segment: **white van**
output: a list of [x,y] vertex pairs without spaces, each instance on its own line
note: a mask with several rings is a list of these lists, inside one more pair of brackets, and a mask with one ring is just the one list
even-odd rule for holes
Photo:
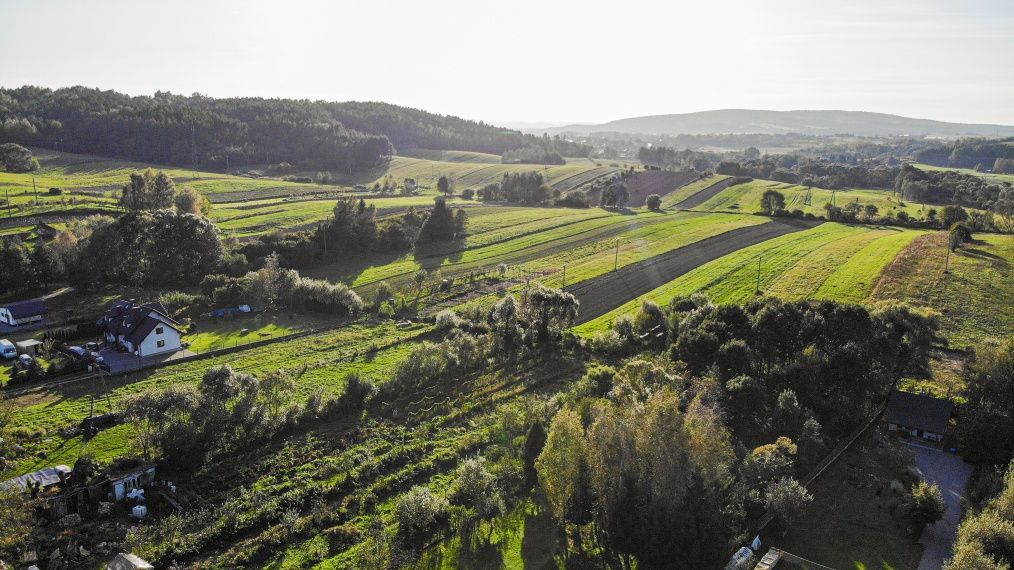
[[15,345],[10,341],[6,339],[0,339],[0,357],[5,360],[13,359],[17,357],[17,350]]

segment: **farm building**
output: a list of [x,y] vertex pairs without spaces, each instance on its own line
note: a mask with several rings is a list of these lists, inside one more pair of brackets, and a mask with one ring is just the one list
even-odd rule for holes
[[179,324],[166,314],[166,309],[159,303],[147,303],[138,305],[130,301],[120,300],[115,302],[107,312],[99,318],[96,324],[108,345],[142,357],[178,351],[181,347],[182,331]]
[[0,307],[0,325],[6,325],[10,327],[18,327],[41,323],[48,312],[48,310],[43,302],[38,300],[30,300],[7,304]]
[[949,422],[953,409],[953,404],[949,400],[936,398],[926,395],[900,391],[896,390],[890,394],[887,408],[884,415],[884,420],[890,431],[901,433],[933,442],[938,442],[942,441],[948,429]]

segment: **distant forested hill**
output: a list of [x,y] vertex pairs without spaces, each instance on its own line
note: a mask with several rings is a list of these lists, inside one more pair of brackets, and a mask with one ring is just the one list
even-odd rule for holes
[[1014,136],[1014,126],[983,124],[964,124],[912,118],[882,113],[830,110],[773,111],[768,110],[724,109],[691,113],[647,116],[622,119],[600,124],[581,124],[537,130],[539,132],[584,134],[602,132],[637,134],[762,134],[796,133],[811,135],[849,134],[867,136]]
[[75,87],[53,90],[28,86],[14,89],[0,89],[0,141],[163,164],[190,166],[193,158],[202,169],[241,165],[286,162],[307,167],[350,172],[369,168],[387,159],[398,148],[416,147],[443,150],[464,150],[501,154],[511,149],[538,146],[566,155],[587,154],[587,148],[557,138],[539,137],[481,123],[383,103],[355,102],[342,103],[285,99],[239,98],[216,99],[198,95],[184,96],[160,91],[153,96],[131,96],[112,91]]

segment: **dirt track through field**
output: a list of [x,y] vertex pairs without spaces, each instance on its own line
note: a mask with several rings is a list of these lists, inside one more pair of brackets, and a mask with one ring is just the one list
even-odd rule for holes
[[814,227],[820,223],[791,219],[773,219],[768,223],[729,231],[624,267],[612,272],[567,287],[566,291],[575,295],[580,302],[579,314],[575,324],[580,324],[601,316],[631,300],[645,294],[706,263],[746,247],[780,236]]
[[734,179],[732,178],[726,178],[692,195],[675,205],[677,209],[690,209],[699,206],[715,196],[730,186]]

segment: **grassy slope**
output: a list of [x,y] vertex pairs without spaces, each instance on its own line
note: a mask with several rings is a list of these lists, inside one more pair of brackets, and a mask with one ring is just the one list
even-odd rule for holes
[[[746,213],[755,213],[760,211],[761,197],[766,190],[773,189],[782,193],[786,201],[786,209],[791,211],[798,209],[816,215],[825,215],[824,205],[832,202],[832,191],[813,187],[809,206],[805,203],[806,187],[767,180],[754,180],[754,181],[730,187],[694,209],[700,211],[734,211]],[[910,217],[918,219],[924,218],[930,207],[924,207],[920,204],[908,202],[901,203],[888,190],[851,189],[834,192],[834,203],[840,207],[857,200],[860,205],[872,204],[878,207],[879,215],[894,214],[903,209]]]
[[[302,227],[327,218],[333,207],[333,196],[344,190],[341,186],[296,183],[274,178],[259,178],[204,172],[168,167],[161,169],[174,178],[178,186],[190,186],[211,197],[215,205],[211,216],[221,227],[239,237],[250,236],[276,229]],[[9,197],[12,209],[0,209],[0,215],[25,216],[43,214],[76,216],[95,211],[114,214],[120,211],[116,204],[120,189],[129,179],[131,173],[150,168],[147,164],[82,155],[40,150],[36,153],[42,165],[41,171],[24,174],[0,173],[1,199]],[[497,156],[463,151],[421,151],[414,157],[397,156],[385,167],[339,180],[343,184],[373,183],[390,174],[398,184],[405,178],[416,178],[424,187],[423,194],[434,194],[437,177],[444,175],[451,177],[458,191],[499,181],[505,172],[541,171],[547,182],[563,190],[568,190],[599,177],[614,174],[620,166],[610,166],[587,159],[570,159],[566,165],[544,167],[539,165],[502,165]],[[427,206],[431,204],[432,196],[406,196],[375,199],[379,209],[402,207],[406,205]],[[321,200],[295,201],[291,198],[310,195],[331,195]],[[60,188],[65,192],[60,197],[46,194],[51,186]],[[39,190],[37,203],[32,178]]]
[[[568,263],[567,284],[612,270],[616,239],[620,242],[619,265],[625,265],[730,229],[763,222],[763,218],[714,214],[640,212],[636,214],[619,214],[597,210],[556,210],[557,216],[545,217],[546,209],[534,209],[540,214],[534,221],[524,222],[519,219],[510,225],[478,232],[475,224],[470,226],[470,234],[464,243],[438,245],[392,260],[388,263],[356,268],[345,262],[313,270],[310,274],[349,282],[363,294],[368,294],[379,281],[384,280],[397,287],[410,287],[412,277],[421,269],[440,269],[444,277],[454,277],[481,270],[494,271],[499,264],[515,265],[522,264],[527,271],[556,271]],[[556,277],[546,280],[549,285],[558,285]],[[488,219],[500,221],[500,215]]]
[[812,229],[780,237],[738,251],[706,264],[676,279],[664,286],[609,313],[576,328],[579,333],[588,334],[607,329],[616,317],[634,312],[644,298],[664,304],[674,297],[702,292],[717,302],[742,302],[754,296],[757,283],[757,261],[760,257],[760,288],[764,293],[790,299],[825,298],[858,301],[868,296],[882,270],[893,259],[893,255],[921,233],[917,231],[826,223]]
[[916,163],[912,165],[922,170],[933,171],[953,171],[982,178],[990,182],[995,183],[1006,182],[1014,184],[1014,174],[1002,174],[979,172],[972,169],[934,166],[925,164]]
[[725,175],[715,175],[693,182],[663,196],[662,206],[666,208],[673,207],[682,201],[702,190],[729,177]]
[[[389,324],[378,326],[357,325],[222,356],[180,364],[138,374],[101,380],[79,382],[41,393],[34,393],[11,399],[20,408],[14,420],[14,426],[30,429],[44,429],[52,435],[52,440],[40,442],[29,449],[32,454],[45,450],[49,458],[19,463],[15,471],[21,473],[60,463],[72,464],[83,447],[80,437],[64,441],[54,433],[60,428],[75,425],[88,415],[90,403],[94,397],[96,414],[108,411],[107,397],[115,410],[122,397],[149,389],[196,382],[210,366],[227,364],[238,370],[255,374],[286,368],[291,370],[306,365],[308,371],[298,380],[296,398],[302,398],[319,389],[332,394],[341,389],[345,375],[354,371],[379,379],[384,378],[409,351],[409,343],[383,349],[393,343],[423,334],[429,329],[423,325],[402,329]],[[88,443],[87,449],[101,460],[107,460],[127,452],[129,428],[122,427],[102,432]],[[382,348],[378,354],[362,356],[372,347]]]
[[458,191],[468,188],[478,189],[487,184],[498,182],[505,173],[539,172],[543,175],[545,182],[562,190],[569,190],[581,183],[586,183],[598,177],[613,174],[620,169],[589,159],[570,159],[567,164],[549,166],[525,164],[506,164],[460,160],[458,156],[449,156],[437,151],[425,151],[424,155],[436,158],[449,158],[453,160],[436,160],[406,156],[394,156],[388,164],[372,170],[340,178],[340,182],[347,184],[372,184],[389,175],[399,184],[406,178],[414,178],[423,188],[433,189],[441,175],[450,178]]
[[1014,235],[978,234],[975,243],[967,245],[950,255],[950,273],[944,274],[946,259],[946,233],[936,232],[921,237],[910,244],[888,268],[872,294],[874,300],[903,300],[916,305],[932,307],[941,313],[943,331],[957,347],[973,346],[984,337],[1008,335],[1014,330]]
[[[267,199],[241,203],[219,204],[213,207],[210,217],[221,230],[227,234],[242,238],[261,234],[275,230],[285,231],[305,227],[330,218],[336,202],[332,199],[287,201],[283,199]],[[419,196],[395,196],[387,198],[375,198],[365,200],[369,204],[375,205],[381,216],[387,211],[413,206],[417,208],[428,208],[433,206],[434,197],[429,195]],[[451,198],[448,202],[453,205],[461,204],[476,205],[476,202]]]

